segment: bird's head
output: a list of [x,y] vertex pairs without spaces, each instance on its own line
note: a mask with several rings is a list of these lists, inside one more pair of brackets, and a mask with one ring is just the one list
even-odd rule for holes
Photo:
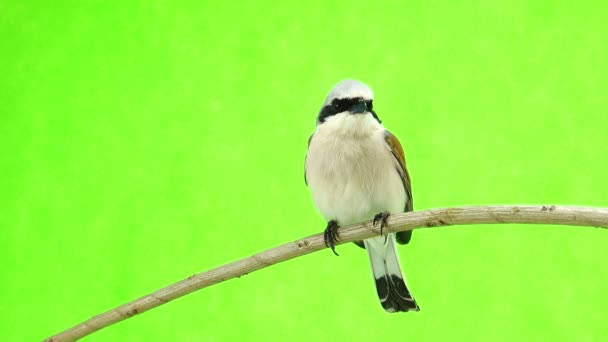
[[336,85],[330,92],[325,101],[318,116],[317,123],[319,126],[329,120],[333,120],[339,117],[345,118],[351,115],[360,116],[362,115],[371,117],[379,123],[381,123],[373,109],[373,94],[370,88],[361,82],[354,80],[344,80]]

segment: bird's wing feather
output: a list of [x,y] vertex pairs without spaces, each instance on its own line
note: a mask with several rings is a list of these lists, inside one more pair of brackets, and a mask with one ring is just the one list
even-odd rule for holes
[[[408,212],[413,210],[413,200],[411,188],[411,183],[408,171],[407,170],[403,149],[398,139],[393,134],[386,130],[385,137],[385,141],[391,153],[397,162],[396,165],[397,170],[400,176],[407,196],[407,200],[403,211]],[[408,243],[411,238],[411,231],[397,232],[397,241],[402,244]]]
[[[314,134],[313,134],[309,137],[307,145],[307,153],[308,151],[309,146],[310,148],[310,143]],[[304,173],[304,177],[305,183],[307,186],[306,171],[306,166],[305,166]],[[305,160],[305,165],[306,165],[306,162],[307,155],[306,153]]]

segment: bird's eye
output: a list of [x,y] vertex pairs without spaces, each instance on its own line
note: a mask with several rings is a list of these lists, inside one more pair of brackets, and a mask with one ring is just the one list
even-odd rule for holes
[[373,101],[367,101],[367,104],[366,102],[368,110],[372,110],[373,108]]

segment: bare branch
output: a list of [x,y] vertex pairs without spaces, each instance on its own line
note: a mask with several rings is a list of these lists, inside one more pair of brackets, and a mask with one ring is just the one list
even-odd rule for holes
[[[93,317],[83,323],[50,337],[45,341],[73,341],[113,324],[139,314],[197,290],[291,259],[324,249],[323,233],[304,238],[290,242],[254,255],[190,277],[126,304]],[[391,215],[388,220],[388,227],[383,228],[387,232],[393,232],[424,228],[455,225],[512,223],[527,224],[548,224],[599,227],[608,228],[608,208],[600,208],[545,205],[547,206],[484,206],[435,209]],[[370,238],[379,235],[380,231],[370,221],[339,228],[340,240],[339,244]]]

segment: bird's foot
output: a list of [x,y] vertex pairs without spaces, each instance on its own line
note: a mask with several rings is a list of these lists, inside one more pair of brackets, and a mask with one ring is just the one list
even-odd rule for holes
[[329,247],[336,256],[339,256],[337,252],[335,250],[335,244],[338,240],[338,232],[337,230],[338,226],[337,221],[333,220],[329,221],[326,228],[324,232],[324,241],[326,246]]
[[[391,215],[386,211],[379,213],[374,216],[373,223],[374,227],[379,221],[380,225],[380,235],[384,235],[383,232],[383,228],[388,225],[387,224],[387,218]],[[386,243],[388,236],[389,235],[385,235],[385,243]]]

